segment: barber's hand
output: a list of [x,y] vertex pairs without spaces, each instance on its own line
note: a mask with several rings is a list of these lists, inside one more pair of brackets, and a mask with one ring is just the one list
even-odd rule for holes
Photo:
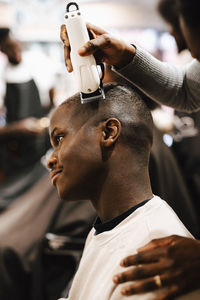
[[[130,63],[133,58],[135,54],[136,50],[132,45],[127,44],[123,41],[111,35],[104,30],[91,24],[87,24],[87,28],[90,34],[93,38],[81,47],[78,52],[80,56],[86,56],[92,54],[95,56],[97,63],[103,62],[109,65],[113,65],[119,68],[123,67]],[[60,37],[64,44],[64,49],[65,63],[69,72],[72,72],[73,70],[72,64],[70,58],[70,46],[68,36],[66,30],[66,26],[62,24],[61,28]]]
[[163,291],[159,292],[159,296],[155,296],[154,300],[163,300],[174,299],[174,297],[187,293],[200,287],[200,241],[188,238],[173,235],[169,237],[153,240],[145,246],[139,249],[136,255],[129,256],[122,260],[120,264],[122,267],[135,266],[124,272],[116,275],[113,278],[114,283],[118,284],[129,281],[136,281],[121,289],[121,293],[126,296],[147,292],[164,287]]

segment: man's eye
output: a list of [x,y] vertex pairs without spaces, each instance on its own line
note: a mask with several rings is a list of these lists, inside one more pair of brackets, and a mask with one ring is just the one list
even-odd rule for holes
[[62,140],[64,137],[63,135],[60,135],[55,137],[56,144],[59,144]]

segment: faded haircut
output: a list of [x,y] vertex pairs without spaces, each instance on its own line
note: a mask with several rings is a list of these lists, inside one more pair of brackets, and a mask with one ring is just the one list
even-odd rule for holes
[[141,95],[136,92],[134,88],[124,85],[113,83],[104,84],[105,99],[103,100],[90,102],[86,104],[81,104],[80,98],[79,94],[76,94],[65,101],[61,105],[73,106],[72,119],[81,115],[83,118],[83,122],[87,122],[97,126],[100,122],[105,121],[110,118],[117,118],[121,122],[122,130],[120,137],[120,141],[130,147],[136,152],[141,155],[145,154],[148,157],[152,143],[153,137],[153,123],[150,111],[143,100]]

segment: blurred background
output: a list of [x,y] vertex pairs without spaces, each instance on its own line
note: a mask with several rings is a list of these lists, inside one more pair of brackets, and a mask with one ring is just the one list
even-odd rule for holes
[[[60,27],[64,20],[66,5],[71,1],[59,0],[0,0],[0,195],[0,270],[0,299],[31,300],[54,300],[66,294],[79,261],[87,234],[92,226],[96,214],[88,201],[76,202],[64,202],[59,199],[55,188],[50,183],[46,162],[52,152],[48,133],[49,117],[53,108],[77,91],[76,82],[72,73],[67,72],[64,61],[63,45],[60,39]],[[191,116],[187,114],[180,115],[172,109],[163,106],[157,107],[151,108],[155,125],[154,140],[150,161],[150,174],[153,193],[160,196],[170,204],[195,236],[199,231],[199,227],[193,207],[200,212],[199,198],[200,192],[200,157],[199,153],[200,135],[200,115]],[[157,58],[163,61],[179,64],[183,64],[191,59],[188,50],[179,53],[175,39],[169,32],[170,30],[158,12],[157,6],[158,0],[92,0],[88,1],[81,0],[77,1],[85,20],[103,28],[130,43],[141,46]]]

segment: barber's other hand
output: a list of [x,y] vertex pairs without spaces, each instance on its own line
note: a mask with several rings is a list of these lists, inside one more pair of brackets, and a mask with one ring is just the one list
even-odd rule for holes
[[153,240],[145,246],[139,249],[136,255],[129,256],[122,260],[120,264],[122,267],[135,266],[122,273],[115,275],[113,279],[114,283],[118,284],[129,281],[136,281],[121,289],[121,293],[126,296],[142,293],[159,289],[159,285],[155,277],[160,276],[161,286],[165,288],[157,297],[155,296],[154,300],[163,300],[174,299],[175,296],[178,296],[199,288],[200,276],[200,241],[189,238],[187,238],[174,235],[169,237]]
[[[135,54],[136,50],[132,45],[127,44],[123,41],[111,35],[104,30],[91,24],[87,23],[87,28],[90,34],[93,38],[81,47],[78,52],[80,56],[86,56],[92,54],[95,56],[97,63],[103,62],[109,65],[113,65],[119,68],[123,67],[130,63],[133,58]],[[70,58],[70,46],[68,37],[65,24],[61,26],[60,37],[64,44],[64,49],[65,63],[69,72],[72,72],[73,70],[72,64]]]

